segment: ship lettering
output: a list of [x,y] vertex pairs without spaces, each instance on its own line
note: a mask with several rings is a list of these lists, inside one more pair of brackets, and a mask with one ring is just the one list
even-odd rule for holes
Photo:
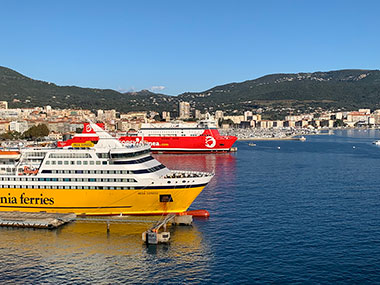
[[0,197],[0,203],[3,204],[17,204],[17,198],[15,197],[10,196],[10,193],[8,193],[8,197],[4,196],[6,197]]
[[43,197],[43,194],[40,194],[41,197],[25,197],[25,193],[22,193],[20,197],[20,202],[21,204],[30,205],[53,205],[54,203],[54,198],[51,198]]

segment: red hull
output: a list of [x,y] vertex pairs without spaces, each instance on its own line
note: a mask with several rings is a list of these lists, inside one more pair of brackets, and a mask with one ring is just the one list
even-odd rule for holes
[[176,153],[189,152],[193,153],[214,152],[229,152],[237,137],[211,136],[201,136],[193,137],[143,137],[137,137],[125,136],[120,138],[120,141],[124,143],[134,143],[144,141],[151,145],[152,151],[157,152],[165,152]]
[[[229,152],[232,146],[238,138],[231,136],[221,136],[217,129],[208,129],[198,136],[147,136],[143,137],[139,136],[123,136],[118,139],[123,143],[128,144],[144,142],[149,143],[153,152],[178,153],[184,153]],[[86,124],[82,135],[75,135],[72,139],[58,143],[58,147],[70,146],[74,143],[85,143],[89,141],[96,143],[98,139],[97,135],[92,135],[91,131],[86,131]]]

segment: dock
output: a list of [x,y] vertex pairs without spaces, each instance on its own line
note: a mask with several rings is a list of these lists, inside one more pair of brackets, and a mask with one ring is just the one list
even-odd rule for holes
[[[169,222],[173,225],[191,225],[193,220],[192,215],[180,215],[170,214],[160,220],[149,229],[142,234],[142,238],[143,242],[149,245],[153,245],[161,243],[168,243],[170,240],[170,232],[167,231],[167,226]],[[159,230],[163,227],[163,231]]]
[[64,213],[51,213],[39,212],[31,213],[33,212],[0,211],[0,226],[7,227],[30,228],[51,229],[55,229],[65,224],[76,220],[76,216],[74,213],[62,214]]
[[[170,233],[167,229],[168,224],[175,226],[180,225],[191,226],[193,221],[193,215],[185,213],[179,214],[170,214],[163,216],[158,220],[132,219],[128,216],[119,216],[115,218],[98,218],[77,216],[75,213],[57,213],[35,212],[0,211],[0,227],[30,228],[43,229],[55,229],[65,224],[72,222],[97,223],[103,223],[107,225],[107,234],[110,234],[110,224],[148,223],[154,222],[150,228],[142,234],[142,238],[143,242],[149,245],[163,243],[168,243],[170,240]],[[193,213],[195,216],[208,217],[209,213],[205,210],[199,210],[188,213]]]

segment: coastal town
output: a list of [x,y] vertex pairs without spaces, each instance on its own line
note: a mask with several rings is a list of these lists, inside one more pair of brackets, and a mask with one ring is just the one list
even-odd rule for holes
[[328,129],[340,127],[350,128],[359,127],[373,128],[380,125],[380,110],[360,109],[359,110],[334,112],[321,110],[317,112],[301,114],[288,114],[284,120],[265,120],[262,110],[247,110],[235,115],[225,115],[223,111],[217,110],[211,114],[207,112],[203,113],[199,110],[192,110],[189,102],[179,102],[179,112],[174,116],[168,111],[160,113],[153,111],[139,111],[124,113],[118,112],[114,109],[110,110],[60,109],[56,109],[49,106],[30,108],[8,108],[8,102],[0,100],[0,135],[16,133],[22,134],[32,127],[43,124],[47,126],[49,131],[48,138],[52,140],[62,140],[65,135],[72,135],[83,130],[83,124],[89,120],[104,123],[106,129],[111,133],[121,135],[131,131],[139,130],[143,123],[156,123],[177,121],[192,122],[207,119],[214,119],[222,134],[235,135],[238,139],[257,138],[279,138],[318,133],[322,129]]

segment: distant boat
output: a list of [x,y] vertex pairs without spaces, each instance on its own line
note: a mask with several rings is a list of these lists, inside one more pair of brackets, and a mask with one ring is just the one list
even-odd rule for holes
[[252,146],[256,146],[256,144],[254,143],[250,143],[247,145]]
[[380,145],[380,140],[377,140],[373,142],[373,144],[378,145]]
[[302,136],[298,139],[301,141],[306,141],[306,138],[303,136]]

